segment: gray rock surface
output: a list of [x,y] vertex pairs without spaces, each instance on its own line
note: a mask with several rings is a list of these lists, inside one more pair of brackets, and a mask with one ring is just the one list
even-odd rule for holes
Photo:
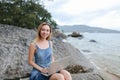
[[[31,41],[35,38],[36,34],[37,33],[33,30],[30,30],[22,28],[21,28],[14,26],[4,25],[0,24],[0,80],[5,79],[11,79],[25,77],[29,75],[32,68],[28,63],[28,48]],[[55,60],[60,59],[67,56],[70,56],[71,63],[69,63],[75,65],[77,64],[83,66],[86,70],[90,70],[88,71],[90,72],[86,73],[72,74],[73,80],[99,80],[103,80],[100,77],[95,79],[96,70],[92,64],[85,58],[83,54],[81,54],[79,50],[75,48],[68,43],[62,42],[60,38],[60,40],[54,37],[53,36],[52,42],[53,40],[53,52],[55,59]],[[82,76],[88,75],[88,77],[89,78],[83,79],[82,78]],[[89,75],[92,75],[93,78],[90,79],[89,77],[90,77]],[[27,80],[29,78],[25,79]],[[80,78],[81,76],[81,79]]]
[[35,36],[35,31],[21,28],[13,26],[4,25],[0,25],[0,78],[8,78],[21,77],[26,75],[30,72],[31,68],[27,63],[28,63],[28,48],[29,44],[33,39]]

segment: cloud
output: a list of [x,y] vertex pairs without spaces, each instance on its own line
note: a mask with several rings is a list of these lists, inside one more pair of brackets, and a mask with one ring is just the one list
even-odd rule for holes
[[115,6],[115,5],[119,5],[120,1],[120,0],[53,0],[56,1],[57,6],[54,6],[58,9],[51,9],[54,11],[68,14],[69,16],[69,14],[72,15],[78,15],[82,13],[94,11],[98,10],[111,8]]
[[114,11],[111,11],[104,15],[99,17],[95,17],[97,18],[93,20],[88,23],[90,25],[98,25],[105,28],[109,28],[114,29],[114,28],[118,29],[120,26],[120,11],[112,10]]
[[66,25],[79,24],[83,24],[92,25],[96,27],[99,26],[99,27],[110,28],[116,28],[116,29],[120,28],[120,22],[119,24],[120,18],[120,0],[55,0],[52,2],[46,3],[46,7],[48,10],[52,15],[54,20],[56,20],[58,24],[63,25],[68,24]]

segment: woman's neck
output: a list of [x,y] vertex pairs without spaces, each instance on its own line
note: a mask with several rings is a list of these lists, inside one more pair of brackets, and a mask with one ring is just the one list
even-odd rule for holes
[[47,41],[47,40],[43,38],[39,40],[42,41],[44,41],[42,42]]

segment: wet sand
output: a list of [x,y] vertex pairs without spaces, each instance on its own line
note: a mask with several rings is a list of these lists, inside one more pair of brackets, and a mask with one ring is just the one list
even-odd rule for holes
[[120,80],[120,77],[117,76],[108,72],[103,71],[105,72],[104,73],[109,79],[110,80]]
[[93,63],[90,59],[90,61],[99,72],[104,78],[106,80],[120,80],[120,76],[115,75],[117,74],[110,73],[108,69],[106,69],[100,61],[94,60],[94,61]]
[[99,69],[100,74],[101,74],[104,79],[105,80],[120,80],[120,77],[116,75],[113,74],[101,69]]

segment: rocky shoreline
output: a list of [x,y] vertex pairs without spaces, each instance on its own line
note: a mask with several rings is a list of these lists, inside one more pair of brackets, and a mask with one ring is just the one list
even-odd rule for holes
[[[36,34],[35,30],[32,30],[21,28],[14,26],[4,25],[0,24],[0,80],[11,80],[9,79],[18,80],[27,80],[29,79],[29,75],[32,68],[28,63],[28,47],[31,41],[35,38]],[[55,60],[60,59],[66,56],[71,56],[70,60],[71,60],[72,68],[70,65],[69,70],[70,70],[73,72],[71,73],[73,80],[107,80],[106,78],[101,75],[97,69],[90,63],[88,59],[84,57],[84,56],[79,50],[75,48],[71,45],[68,43],[62,41],[61,38],[65,37],[65,35],[61,34],[63,36],[57,35],[54,36],[54,35],[55,34],[57,33],[53,32],[54,34],[53,35],[54,37],[53,38],[52,40],[54,45],[53,46],[53,51],[55,59]],[[78,71],[76,74],[75,71]],[[83,72],[80,70],[84,70]],[[76,68],[77,67],[77,70],[75,70]],[[77,64],[78,66],[76,66]],[[67,69],[68,71],[68,68]]]

